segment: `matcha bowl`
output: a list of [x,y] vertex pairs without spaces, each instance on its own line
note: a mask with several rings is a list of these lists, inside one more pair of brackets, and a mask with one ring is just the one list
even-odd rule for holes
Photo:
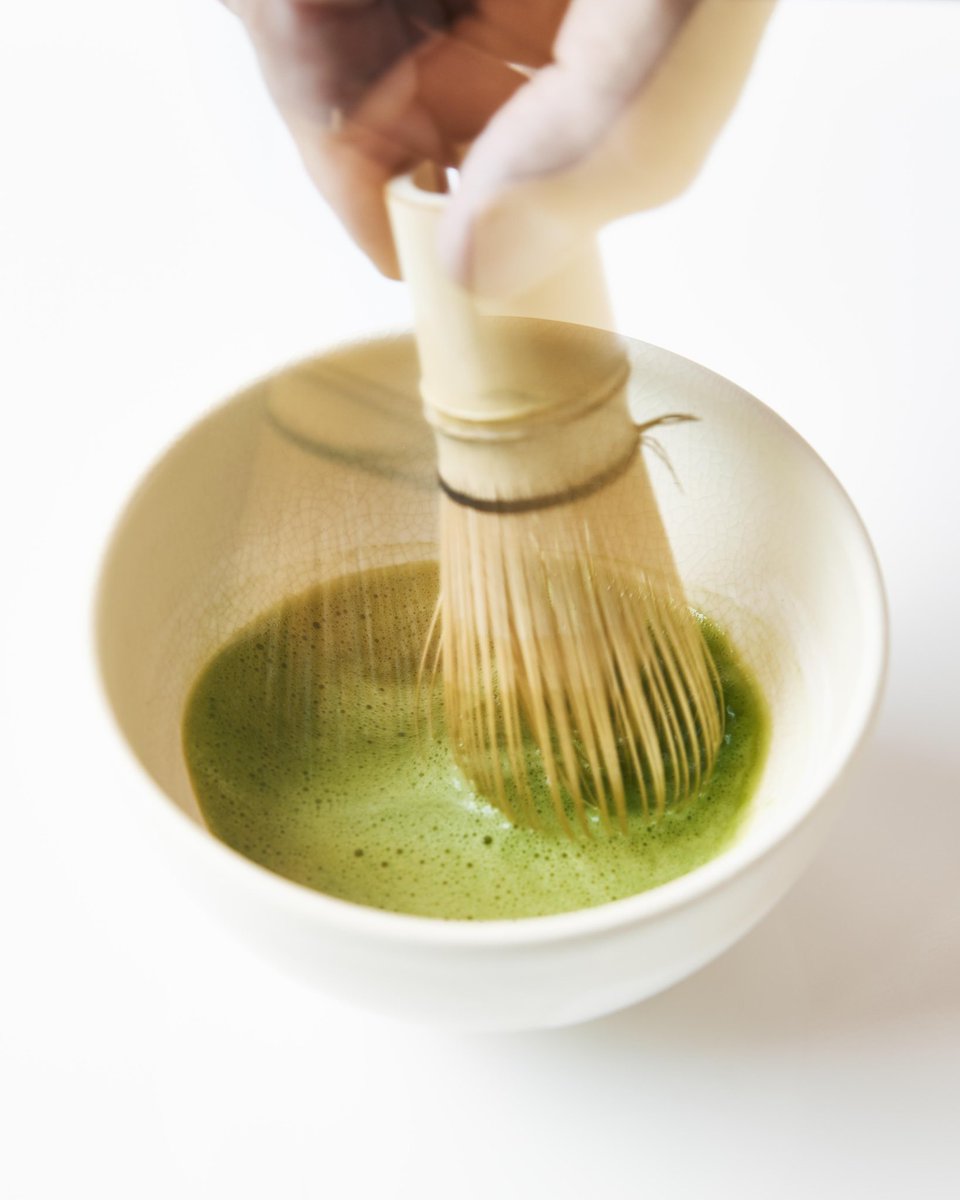
[[433,439],[420,414],[415,350],[409,338],[397,337],[341,348],[256,384],[192,428],[151,471],[127,505],[108,550],[100,584],[97,619],[98,658],[107,701],[130,754],[129,795],[186,882],[241,937],[266,957],[346,1000],[393,1016],[466,1029],[522,1029],[575,1023],[630,1005],[681,980],[728,948],[766,914],[802,872],[826,836],[879,700],[886,659],[886,617],[881,577],[868,537],[847,495],[811,448],[770,410],[734,385],[687,360],[631,342],[631,405],[639,422],[680,410],[699,419],[664,429],[659,437],[670,465],[649,454],[651,477],[687,594],[723,630],[766,697],[770,715],[770,747],[753,797],[733,839],[711,860],[668,882],[624,899],[554,915],[478,921],[406,915],[357,904],[293,883],[236,852],[208,832],[194,796],[183,748],[183,716],[197,678],[220,649],[284,599],[352,574],[428,562],[436,558],[436,492]]

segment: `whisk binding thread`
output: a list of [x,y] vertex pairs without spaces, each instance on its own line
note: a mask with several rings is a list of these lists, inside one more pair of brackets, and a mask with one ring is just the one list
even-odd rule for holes
[[629,468],[639,449],[640,440],[639,433],[637,439],[622,459],[585,482],[563,490],[539,496],[510,499],[484,499],[472,496],[454,488],[438,474],[438,483],[443,493],[456,504],[485,513],[501,515],[516,515],[550,508],[584,499],[608,485]]

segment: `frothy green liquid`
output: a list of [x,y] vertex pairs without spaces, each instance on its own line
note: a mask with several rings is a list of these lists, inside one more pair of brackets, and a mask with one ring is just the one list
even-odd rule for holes
[[[764,700],[719,630],[706,628],[722,680],[727,711],[726,735],[713,776],[697,798],[653,822],[634,812],[627,835],[595,825],[590,836],[567,837],[555,823],[538,830],[515,827],[469,787],[442,737],[428,738],[415,720],[417,670],[438,584],[433,563],[360,573],[312,590],[263,615],[216,655],[199,677],[188,702],[184,725],[185,758],[203,815],[212,832],[243,855],[301,884],[366,906],[434,917],[476,919],[530,917],[594,906],[658,886],[710,860],[731,841],[742,818],[765,755],[769,725]],[[545,814],[550,808],[545,785],[540,798]]]

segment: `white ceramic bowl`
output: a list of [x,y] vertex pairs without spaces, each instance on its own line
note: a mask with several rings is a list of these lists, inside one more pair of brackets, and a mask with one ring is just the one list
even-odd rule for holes
[[261,953],[346,999],[396,1016],[475,1030],[545,1027],[581,1021],[639,1001],[697,970],[745,934],[795,882],[829,829],[850,764],[876,712],[885,667],[886,621],[881,577],[864,526],[838,482],[805,442],[764,405],[709,371],[661,350],[633,343],[633,404],[639,420],[682,408],[701,421],[665,429],[662,438],[683,489],[653,457],[649,465],[679,566],[693,601],[726,628],[767,695],[772,715],[770,754],[749,817],[731,847],[703,867],[647,893],[587,910],[515,921],[457,922],[390,914],[334,899],[289,882],[241,857],[205,831],[187,780],[179,733],[185,698],[200,668],[231,635],[280,598],[343,570],[433,556],[434,534],[433,442],[419,417],[414,350],[408,338],[398,338],[337,351],[259,383],[189,431],[150,473],[128,505],[110,547],[102,575],[98,614],[99,659],[106,692],[120,731],[147,773],[129,800],[147,813],[184,877]]

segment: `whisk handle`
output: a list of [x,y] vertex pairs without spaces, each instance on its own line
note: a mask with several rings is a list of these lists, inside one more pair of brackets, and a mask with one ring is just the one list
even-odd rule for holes
[[442,265],[436,249],[438,229],[448,197],[437,189],[427,167],[396,179],[388,185],[387,200],[402,272],[411,294],[422,376],[421,389],[428,416],[435,424],[473,422],[492,428],[536,416],[578,398],[585,404],[598,394],[611,392],[625,373],[623,354],[610,338],[610,353],[583,357],[574,379],[557,376],[556,337],[510,336],[498,317],[530,317],[609,329],[612,322],[600,259],[594,238],[586,241],[554,273],[528,292],[496,300],[473,296],[456,284]]

